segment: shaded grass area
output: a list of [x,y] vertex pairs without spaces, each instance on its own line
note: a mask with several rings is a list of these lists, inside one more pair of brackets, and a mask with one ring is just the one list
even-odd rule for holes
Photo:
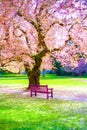
[[19,95],[12,95],[0,94],[0,129],[3,130],[86,130],[87,128],[87,103],[75,102],[65,101],[61,101],[54,99],[48,99],[50,100],[35,98],[30,98],[28,95],[27,97]]

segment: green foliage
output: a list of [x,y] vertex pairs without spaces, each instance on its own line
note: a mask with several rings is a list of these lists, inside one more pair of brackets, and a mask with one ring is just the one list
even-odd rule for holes
[[63,66],[62,68],[61,62],[55,60],[54,63],[54,67],[57,74],[58,75],[62,75]]
[[55,60],[54,63],[54,67],[57,75],[62,76],[71,76],[72,74],[72,72],[65,71],[63,66],[62,66],[61,62]]
[[5,70],[1,68],[0,68],[0,74],[11,74],[12,72],[7,71],[9,70]]

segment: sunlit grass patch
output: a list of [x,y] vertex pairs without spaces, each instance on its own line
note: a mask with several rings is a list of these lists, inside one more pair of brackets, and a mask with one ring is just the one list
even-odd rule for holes
[[[48,87],[57,87],[55,88],[59,87],[57,88],[61,87],[65,87],[67,88],[74,87],[85,87],[83,88],[87,87],[87,78],[85,77],[86,78],[82,77],[70,77],[58,76],[54,74],[46,74],[45,78],[44,76],[43,78],[41,74],[40,81],[41,84],[46,84],[50,86]],[[0,85],[8,86],[12,86],[17,87],[15,86],[22,87],[27,87],[28,85],[28,80],[27,75],[20,74],[22,75],[16,74],[12,74],[10,75],[4,75],[0,76]]]
[[[28,94],[27,96],[23,95],[12,94],[10,95],[4,94],[0,94],[0,130],[86,130],[87,128],[87,103],[85,102],[68,101],[64,101],[56,99],[49,99],[49,100],[38,98],[32,97],[34,98],[30,98]],[[82,81],[85,79],[86,81],[86,78],[79,78],[81,79],[74,77],[59,77],[55,75],[46,75],[46,76],[44,79],[41,75],[40,83],[41,81],[41,84],[46,84],[50,87],[59,88],[65,89],[63,88],[74,88],[78,87],[84,89],[87,87],[87,83]],[[6,86],[4,87],[9,87],[16,88],[14,87],[21,88],[26,88],[28,84],[28,80],[26,75],[16,76],[12,75],[14,76],[9,76],[0,78],[0,85],[1,87]]]
[[6,95],[0,94],[0,128],[2,128],[4,130],[11,130],[16,129],[14,130],[25,129],[37,130],[40,129],[51,130],[58,129],[62,130],[62,129],[66,130],[71,129],[86,129],[87,127],[87,103],[74,102],[66,101],[61,101],[53,99],[54,100],[50,99],[50,100],[34,98],[26,97],[19,95]]

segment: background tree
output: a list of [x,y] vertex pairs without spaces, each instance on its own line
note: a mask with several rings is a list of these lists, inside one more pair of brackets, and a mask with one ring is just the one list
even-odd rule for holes
[[84,56],[83,58],[81,54],[80,57],[78,61],[78,65],[74,70],[75,74],[79,75],[80,77],[83,73],[84,75],[87,71],[87,62],[86,64],[85,59]]
[[[41,64],[43,59],[46,54],[50,54],[49,55],[55,51],[60,51],[67,45],[68,41],[69,41],[73,40],[74,44],[79,44],[83,50],[83,47],[86,51],[87,47],[85,44],[87,42],[87,38],[85,37],[87,33],[87,18],[86,14],[87,8],[87,2],[86,0],[80,1],[82,0],[71,0],[73,1],[67,0],[63,0],[65,1],[59,0],[29,0],[2,0],[0,3],[0,47],[1,51],[0,56],[0,65],[3,67],[8,68],[9,64],[14,61],[14,62],[18,62],[21,63],[24,67],[27,73],[30,85],[31,84],[39,84],[40,74],[40,70]],[[3,48],[2,46],[3,43]]]

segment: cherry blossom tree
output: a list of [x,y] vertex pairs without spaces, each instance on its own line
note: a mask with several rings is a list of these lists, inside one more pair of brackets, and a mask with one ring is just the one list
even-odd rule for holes
[[71,44],[73,45],[69,45],[65,47],[65,48],[60,51],[53,52],[52,54],[53,60],[55,57],[56,61],[62,62],[60,63],[64,66],[71,66],[72,68],[73,69],[78,66],[78,62],[81,56],[83,56],[85,60],[87,60],[86,47],[83,51],[82,49],[79,45],[75,44]]
[[48,55],[50,56],[53,52],[57,51],[59,52],[63,50],[68,44],[67,43],[72,40],[74,45],[79,45],[83,51],[87,50],[87,45],[85,45],[87,41],[87,37],[86,39],[87,33],[87,1],[85,0],[81,1],[81,0],[32,0],[1,0],[0,3],[0,66],[8,69],[10,65],[10,64],[15,63],[13,64],[17,63],[17,67],[22,67],[23,65],[27,73],[29,81],[29,84],[39,84],[40,74],[40,68],[42,63],[44,63],[44,58],[47,54]]

